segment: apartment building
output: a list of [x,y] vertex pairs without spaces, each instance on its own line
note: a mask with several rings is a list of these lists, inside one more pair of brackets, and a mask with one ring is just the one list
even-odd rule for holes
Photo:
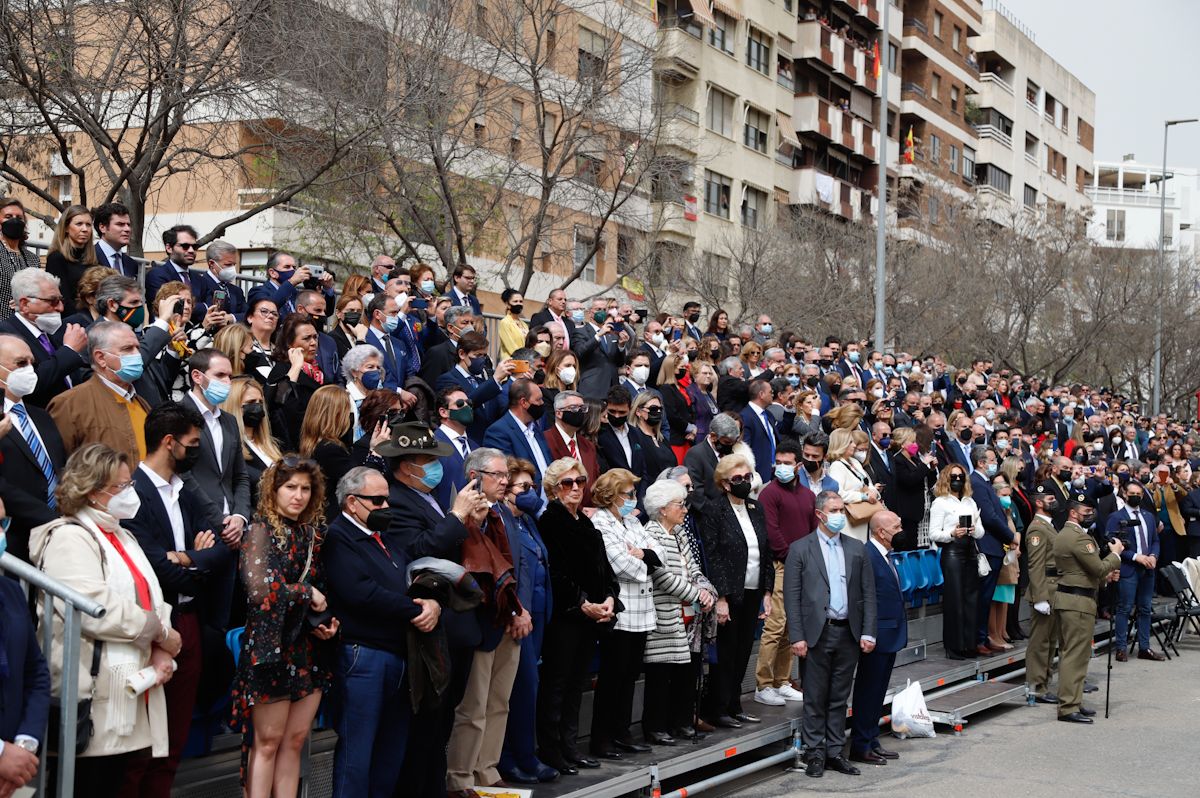
[[[1162,223],[1164,248],[1169,252],[1196,251],[1197,237],[1200,232],[1200,172],[1193,168],[1168,168],[1164,181],[1162,166],[1137,161],[1132,155],[1119,162],[1096,162],[1094,174],[1084,191],[1092,202],[1092,216],[1088,234],[1097,243],[1103,246],[1157,249]],[[1165,216],[1162,203],[1165,190]]]

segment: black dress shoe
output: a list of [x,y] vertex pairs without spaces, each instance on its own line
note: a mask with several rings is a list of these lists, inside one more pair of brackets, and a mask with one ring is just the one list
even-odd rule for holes
[[515,769],[502,769],[499,771],[501,776],[504,781],[510,784],[537,785],[541,780],[534,774],[517,768]]
[[1139,660],[1165,661],[1166,657],[1162,654],[1151,649],[1146,648],[1139,650],[1138,657]]
[[1091,709],[1084,707],[1080,707],[1079,713],[1089,718],[1096,716],[1096,710]]
[[805,772],[806,775],[810,777],[819,778],[823,776],[825,769],[825,758],[820,756],[816,756],[809,759]]
[[672,746],[676,744],[676,739],[666,732],[652,732],[646,736],[647,742],[656,745]]
[[848,758],[852,761],[865,763],[875,765],[886,765],[888,760],[874,751],[868,751],[864,753],[852,752]]
[[1092,724],[1093,720],[1079,712],[1077,712],[1064,715],[1060,715],[1057,720],[1064,722],[1087,724]]
[[[572,767],[582,769],[596,769],[600,767],[601,763],[595,759],[590,757],[586,757],[579,753],[564,757],[566,765]],[[562,771],[562,768],[558,768],[555,762],[546,762],[551,766]]]
[[899,753],[885,749],[877,744],[872,750],[877,754],[887,759],[899,759]]
[[1084,693],[1091,693],[1098,692],[1099,688],[1096,684],[1089,682],[1085,680],[1084,689]]
[[1040,695],[1035,696],[1035,702],[1045,704],[1059,704],[1059,699],[1057,695],[1049,692],[1047,692]]
[[723,715],[715,719],[714,725],[718,727],[737,729],[742,728],[743,724],[735,718],[727,715]]
[[743,712],[732,716],[737,720],[744,724],[746,723],[757,724],[762,722],[759,717],[748,713]]
[[622,755],[618,751],[608,748],[601,749],[593,748],[591,750],[591,754],[598,759],[617,760],[622,760]]
[[548,765],[544,763],[538,762],[538,765],[532,773],[537,779],[539,783],[546,783],[554,781],[559,777],[560,771],[556,768]]
[[694,728],[686,727],[676,727],[669,733],[675,738],[680,739],[691,740],[696,738],[698,733]]
[[614,740],[612,744],[614,748],[627,753],[645,753],[652,750],[651,746],[646,744],[638,743],[631,741]]
[[861,771],[842,756],[826,757],[825,768],[836,771],[848,775],[860,775]]

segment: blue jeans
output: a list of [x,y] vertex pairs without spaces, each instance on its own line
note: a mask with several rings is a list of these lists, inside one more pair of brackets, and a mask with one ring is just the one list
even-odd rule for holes
[[334,720],[338,739],[335,750],[332,795],[336,798],[389,798],[393,795],[403,762],[411,716],[405,659],[398,654],[349,643],[339,646],[335,681],[336,708]]
[[1138,610],[1137,625],[1137,637],[1139,649],[1148,650],[1150,646],[1150,628],[1155,579],[1153,570],[1134,565],[1134,574],[1122,577],[1118,583],[1118,603],[1115,624],[1116,647],[1119,651],[1127,649],[1129,618],[1135,604]]

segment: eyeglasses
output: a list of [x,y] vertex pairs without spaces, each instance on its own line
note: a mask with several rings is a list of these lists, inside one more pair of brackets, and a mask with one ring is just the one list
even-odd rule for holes
[[675,506],[673,507],[686,508],[686,502],[682,500],[673,500],[675,501],[668,502],[666,506],[669,507]]
[[198,246],[194,243],[185,243],[181,242],[174,245],[178,248],[186,250],[195,250]]
[[304,466],[317,468],[317,464],[314,460],[294,454],[290,454],[285,456],[279,461],[284,468],[291,469],[295,469]]
[[350,494],[361,501],[368,502],[375,507],[381,507],[388,499],[387,494],[381,495]]
[[110,492],[108,491],[104,491],[110,493],[110,495],[115,495],[133,486],[134,482],[132,480],[121,483],[117,483],[114,490]]
[[578,477],[574,478],[565,478],[559,481],[559,486],[569,490],[576,487],[583,488],[587,483],[587,477]]
[[635,498],[636,494],[633,489],[628,489],[630,490],[621,491],[619,495],[626,499],[631,499]]
[[460,409],[469,405],[469,401],[465,399],[461,399],[454,402],[449,403],[449,407],[453,409]]
[[509,482],[509,476],[507,472],[499,472],[480,470],[477,473],[489,476],[501,482]]
[[574,406],[565,407],[561,408],[562,412],[580,412],[586,410],[586,405],[572,405]]
[[280,314],[278,312],[266,310],[260,310],[259,315],[265,318],[278,318]]
[[510,488],[518,495],[533,489],[533,482],[527,483],[510,483]]
[[29,297],[29,299],[35,299],[46,303],[52,306],[58,306],[63,304],[63,298],[61,295],[56,297],[43,297],[37,296]]
[[752,475],[748,474],[741,474],[728,477],[728,481],[733,485],[744,484],[752,481]]

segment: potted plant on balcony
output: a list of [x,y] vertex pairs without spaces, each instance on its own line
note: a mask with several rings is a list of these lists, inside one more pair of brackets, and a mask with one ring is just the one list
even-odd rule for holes
[[964,106],[964,118],[967,123],[974,126],[980,123],[983,119],[983,114],[973,96],[968,96],[965,101]]

